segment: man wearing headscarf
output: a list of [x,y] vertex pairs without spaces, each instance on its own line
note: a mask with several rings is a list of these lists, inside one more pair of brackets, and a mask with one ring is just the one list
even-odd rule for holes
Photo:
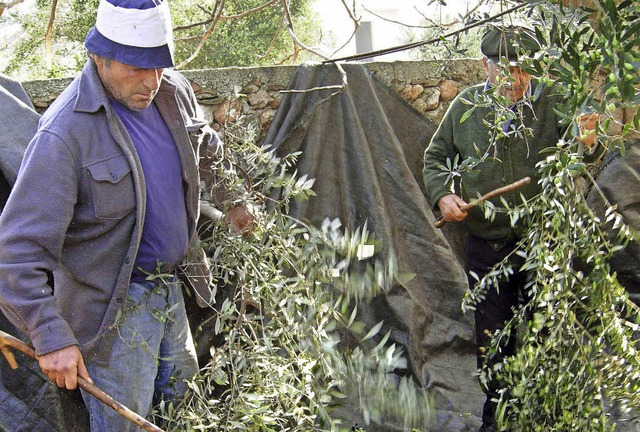
[[[222,144],[203,118],[188,80],[171,69],[174,65],[171,19],[167,0],[100,0],[96,22],[84,41],[90,58],[81,73],[44,113],[37,132],[27,150],[15,185],[0,219],[0,308],[15,325],[31,337],[42,371],[61,388],[76,389],[78,376],[88,380],[134,411],[146,416],[156,402],[173,400],[186,392],[185,380],[192,378],[198,369],[179,278],[187,282],[202,307],[211,303],[210,277],[204,252],[197,244],[196,224],[199,214],[200,175],[198,165],[205,159],[215,158]],[[93,431],[126,431],[138,428],[93,397],[83,393]],[[242,219],[249,222],[251,218],[242,213]]]
[[[475,318],[478,368],[491,367],[515,352],[515,339],[511,338],[497,355],[486,358],[485,349],[490,343],[492,334],[503,326],[511,317],[526,283],[526,273],[519,271],[522,261],[512,253],[518,240],[518,229],[513,227],[499,197],[493,200],[496,212],[494,221],[486,219],[482,210],[477,207],[467,211],[461,209],[468,201],[528,176],[533,180],[528,185],[501,196],[512,206],[520,202],[519,196],[532,197],[539,191],[537,163],[545,158],[542,150],[556,145],[562,136],[564,129],[555,111],[558,96],[554,88],[535,82],[523,67],[521,60],[539,51],[540,45],[533,32],[525,27],[492,27],[484,33],[481,41],[482,63],[487,75],[486,83],[466,89],[454,100],[425,152],[423,175],[428,197],[435,209],[439,209],[446,222],[463,222],[468,234],[466,249],[466,270],[471,288],[475,283],[474,273],[480,279],[507,256],[512,263],[515,273],[487,291],[486,298],[476,305]],[[495,421],[499,384],[493,380],[482,387],[486,395],[480,431],[488,432],[497,430]],[[473,159],[478,161],[476,166],[461,171],[451,184],[445,184],[442,167],[456,160],[460,162]],[[479,103],[468,117],[462,120],[474,101],[483,95],[496,97],[496,103]]]

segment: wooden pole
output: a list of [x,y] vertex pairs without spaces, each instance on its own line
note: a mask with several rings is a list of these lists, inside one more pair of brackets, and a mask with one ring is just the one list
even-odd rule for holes
[[[112,397],[83,378],[78,376],[78,384],[81,388],[130,421],[147,431],[152,432],[166,432],[117,401]],[[22,341],[0,330],[0,350],[9,363],[12,369],[16,369],[18,366],[14,356],[9,348],[13,348],[23,353],[32,358],[36,359],[35,352],[33,348]]]
[[[530,177],[526,177],[508,185],[495,189],[484,195],[467,204],[460,207],[460,210],[467,211],[472,208],[477,206],[483,202],[487,200],[516,189],[530,183],[531,179]],[[447,223],[441,215],[434,223],[435,227],[440,228]]]

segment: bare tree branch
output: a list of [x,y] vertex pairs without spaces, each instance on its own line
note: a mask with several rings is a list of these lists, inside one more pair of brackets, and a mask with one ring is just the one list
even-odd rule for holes
[[459,15],[461,18],[455,18],[449,22],[436,21],[428,16],[415,6],[412,8],[430,25],[413,25],[390,19],[378,14],[363,6],[363,9],[372,15],[384,21],[409,28],[416,28],[429,29],[438,28],[442,29],[444,28],[448,29],[464,21],[475,13],[483,6],[491,2],[491,0],[479,0],[475,5],[467,9],[464,13]]
[[359,26],[359,18],[356,18],[355,13],[355,0],[353,0],[352,6],[351,8],[346,4],[346,0],[341,0],[342,4],[344,5],[345,9],[349,15],[349,16],[354,23],[356,23],[356,26]]
[[299,40],[296,35],[293,28],[293,21],[290,14],[289,4],[288,4],[287,0],[282,0],[283,14],[283,20],[289,33],[292,38],[293,42],[294,56],[294,60],[296,62],[299,51],[299,43],[298,45]]
[[[301,49],[312,53],[326,60],[331,58],[317,49],[307,45],[300,40],[293,27],[293,21],[290,12],[288,0],[268,0],[261,5],[233,15],[223,15],[225,1],[221,1],[214,12],[210,11],[199,5],[197,6],[206,13],[212,15],[209,19],[174,28],[174,32],[185,30],[205,25],[209,26],[201,36],[192,36],[184,38],[176,38],[176,40],[191,40],[199,37],[200,42],[190,57],[176,66],[177,70],[183,68],[189,63],[194,60],[202,49],[205,43],[214,31],[217,23],[223,20],[229,20],[240,19],[264,9],[280,3],[283,8],[283,18],[282,22],[286,27],[293,41],[293,57],[295,61]],[[267,51],[260,58],[264,58],[273,48],[277,39],[281,32],[281,26],[273,38]],[[349,11],[349,15],[355,19],[354,15]],[[342,0],[343,4],[348,8],[344,0]]]
[[6,2],[0,2],[0,15],[1,17],[4,12],[4,11],[9,9],[23,2],[25,0],[12,0],[14,1]]
[[328,99],[337,94],[341,93],[347,86],[348,81],[346,72],[340,63],[333,63],[336,67],[340,73],[342,78],[342,83],[339,85],[324,86],[320,87],[316,87],[305,89],[293,89],[281,90],[280,93],[289,93],[302,94],[316,91],[325,90],[337,90],[330,94],[327,98]]
[[226,0],[221,0],[218,4],[218,9],[212,14],[214,15],[209,27],[202,36],[200,41],[198,45],[192,54],[185,60],[175,67],[176,69],[180,69],[184,67],[194,59],[195,59],[204,45],[207,39],[210,37],[214,30],[222,15]]
[[526,3],[520,3],[512,7],[488,18],[473,23],[458,30],[448,33],[444,35],[427,40],[383,49],[335,59],[326,60],[322,63],[326,63],[342,61],[352,61],[365,59],[377,56],[389,54],[419,47],[424,45],[436,43],[440,42],[442,38],[447,38],[452,37],[471,29],[491,22],[503,16],[507,15],[525,7],[529,5]]
[[[213,14],[212,11],[211,11],[207,9],[202,5],[201,4],[197,4],[198,9],[199,9],[203,12],[208,15],[212,15]],[[214,8],[215,10],[215,5]]]
[[[293,21],[290,14],[289,5],[287,0],[282,0],[284,18],[290,35],[294,41],[294,49],[298,49],[300,47],[321,57],[327,59],[325,55],[307,46],[299,40],[293,28]],[[332,89],[337,90],[333,92],[327,97],[329,98],[343,91],[347,85],[347,75],[341,65],[336,63],[336,66],[342,77],[342,84],[333,86],[315,87],[310,89],[296,90],[297,89],[282,91],[284,93],[305,93],[313,91]]]
[[[256,7],[234,15],[223,15],[218,18],[221,20],[229,20],[242,18],[274,5],[280,2],[280,0],[270,0],[265,3],[261,5]],[[209,24],[214,20],[211,18],[206,20],[182,26],[178,26],[174,28],[174,32]],[[200,9],[209,14],[213,15],[212,12],[207,10],[203,6],[198,5]]]
[[404,27],[411,28],[426,28],[425,26],[419,25],[414,25],[403,23],[399,21],[393,20],[385,17],[372,11],[366,7],[362,6],[364,10],[371,14],[372,15],[382,20],[390,23],[397,24]]
[[355,16],[355,0],[353,0],[351,10],[346,3],[346,0],[341,0],[341,1],[345,8],[350,18],[354,24],[354,29],[352,33],[349,37],[344,44],[337,48],[331,55],[332,57],[341,50],[348,44],[352,41],[356,34],[357,30],[360,26],[360,19]]
[[282,28],[285,23],[284,20],[282,20],[273,38],[272,38],[268,48],[267,49],[264,54],[257,56],[261,60],[267,57],[271,51],[272,51],[275,46],[277,40],[282,32]]
[[479,0],[472,8],[468,9],[462,16],[462,20],[458,19],[455,19],[449,22],[443,23],[441,22],[439,23],[430,18],[422,12],[416,7],[414,7],[417,12],[428,22],[432,24],[424,27],[425,29],[440,28],[450,28],[454,26],[463,22],[470,17],[480,9],[480,7],[490,4],[492,0]]
[[242,18],[249,15],[259,11],[273,5],[277,4],[280,0],[271,0],[266,3],[260,6],[254,7],[256,8],[249,9],[241,13],[234,15],[224,16],[223,19],[233,19]]
[[[326,60],[330,59],[327,55],[313,48],[308,46],[300,41],[293,28],[293,21],[290,14],[289,6],[287,0],[280,0],[283,6],[283,13],[288,31],[294,42],[294,44]],[[294,47],[296,50],[297,48],[295,45]]]
[[57,6],[59,0],[53,0],[51,6],[51,10],[48,23],[47,28],[45,35],[45,49],[46,63],[47,69],[50,69],[52,65],[52,41],[51,41]]

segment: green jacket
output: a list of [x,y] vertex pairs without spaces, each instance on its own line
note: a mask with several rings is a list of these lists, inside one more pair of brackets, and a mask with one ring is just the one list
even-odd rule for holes
[[[433,137],[424,155],[423,176],[429,201],[436,210],[440,198],[451,193],[457,193],[467,202],[498,188],[528,176],[532,179],[530,184],[501,196],[510,204],[520,203],[520,195],[530,198],[539,192],[537,163],[547,157],[541,150],[556,146],[564,130],[554,110],[560,96],[552,86],[536,90],[536,82],[532,82],[533,93],[537,96],[515,106],[514,111],[522,115],[511,122],[511,127],[523,126],[530,129],[530,133],[510,135],[496,140],[489,135],[494,132],[486,123],[495,124],[496,111],[490,106],[477,106],[469,118],[461,122],[464,113],[473,107],[462,100],[473,100],[473,94],[485,92],[485,84],[471,87],[462,92],[452,103]],[[516,238],[517,234],[512,228],[505,208],[498,197],[493,199],[497,212],[495,221],[486,220],[481,207],[472,208],[464,222],[469,234],[491,241],[504,241]],[[457,155],[459,164],[469,158],[479,158],[486,152],[489,156],[469,170],[462,171],[460,177],[455,177],[454,184],[445,184],[446,177],[439,165],[447,166],[447,158],[453,163]]]

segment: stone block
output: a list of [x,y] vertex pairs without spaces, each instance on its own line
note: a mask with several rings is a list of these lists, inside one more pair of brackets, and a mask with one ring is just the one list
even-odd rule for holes
[[452,80],[448,79],[441,82],[438,87],[440,94],[440,100],[445,102],[454,99],[458,92],[458,84]]
[[272,98],[266,90],[261,89],[257,92],[249,95],[247,99],[249,104],[256,109],[260,109],[264,108],[271,102]]
[[440,101],[440,90],[437,88],[428,88],[424,93],[425,111],[432,111],[438,108]]
[[220,124],[225,124],[229,122],[235,122],[239,117],[242,111],[242,106],[240,102],[236,100],[232,100],[226,99],[215,109],[214,114],[214,120]]

